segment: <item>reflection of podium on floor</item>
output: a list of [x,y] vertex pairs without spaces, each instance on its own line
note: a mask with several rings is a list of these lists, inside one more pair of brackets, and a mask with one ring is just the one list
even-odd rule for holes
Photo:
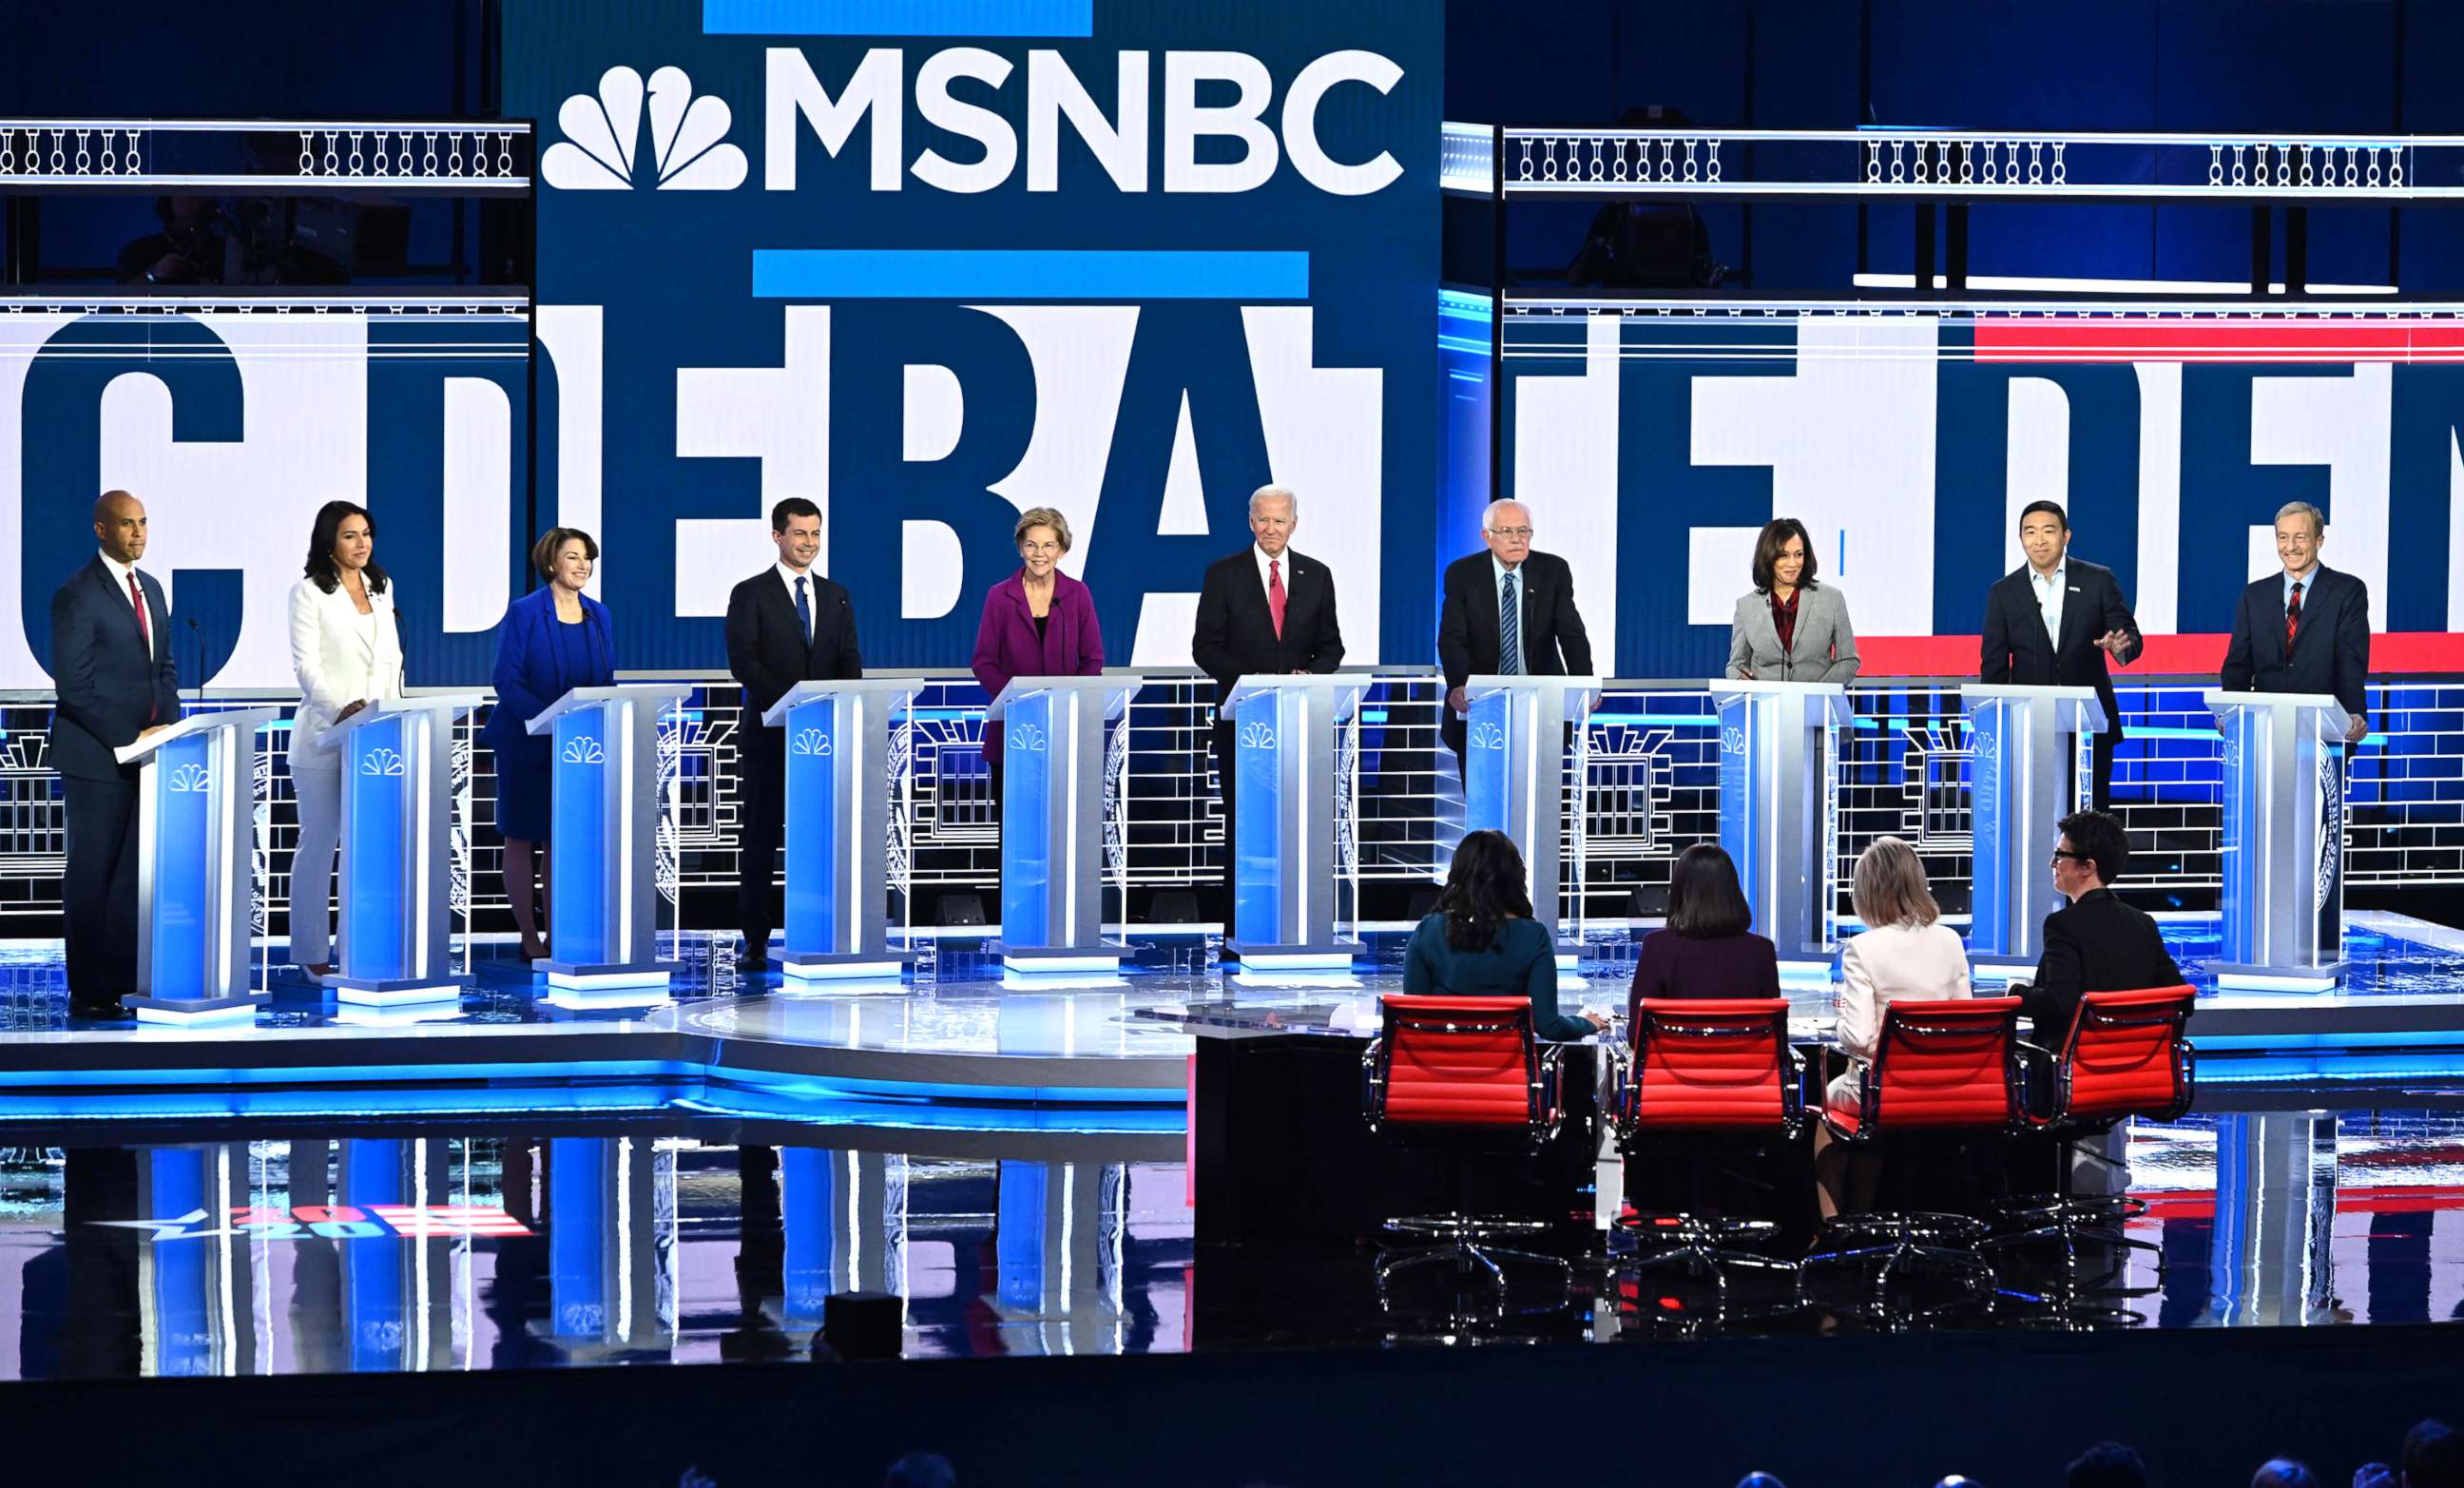
[[[1465,758],[1465,831],[1497,830],[1512,839],[1526,862],[1534,915],[1555,937],[1566,915],[1561,848],[1566,804],[1566,731],[1574,728],[1577,757],[1587,759],[1586,723],[1602,689],[1600,678],[1587,677],[1480,676],[1466,679]],[[1588,808],[1587,767],[1575,777],[1573,809],[1578,814]],[[1558,941],[1560,966],[1570,966],[1578,948]],[[1573,885],[1578,923],[1582,884]]]
[[550,938],[553,958],[540,964],[552,991],[589,1000],[627,1003],[665,997],[673,966],[658,960],[656,857],[659,771],[658,729],[663,710],[692,692],[682,684],[575,688],[529,722],[529,732],[552,736],[553,857]]
[[1837,894],[1836,841],[1837,800],[1836,750],[1831,746],[1830,731],[1855,720],[1841,684],[1720,679],[1708,683],[1719,711],[1721,843],[1734,860],[1754,918],[1754,928],[1775,942],[1782,976],[1830,976],[1832,924]]
[[339,921],[335,972],[326,979],[341,1004],[383,1005],[455,1000],[468,980],[451,967],[450,884],[454,802],[451,785],[453,722],[487,700],[483,693],[458,693],[378,700],[323,733],[317,746],[341,752],[341,790]]
[[1337,919],[1357,919],[1338,912],[1337,730],[1353,721],[1367,680],[1359,676],[1309,674],[1243,676],[1222,705],[1233,726],[1237,859],[1231,945],[1244,968],[1349,967],[1360,943],[1337,938]]
[[1969,724],[1972,840],[1971,959],[1981,973],[2035,966],[2042,954],[2042,924],[2057,905],[2049,869],[2061,817],[2081,809],[2091,797],[2089,771],[2073,768],[2079,740],[2103,731],[2108,721],[2093,688],[1969,683],[1960,690]]
[[2221,955],[2211,969],[2219,987],[2309,992],[2332,988],[2342,979],[2343,864],[2346,711],[2334,696],[2211,691],[2202,696],[2223,731],[2224,788]]
[[115,751],[121,764],[143,761],[140,788],[138,942],[136,991],[122,1000],[143,1022],[250,1021],[268,996],[250,988],[254,890],[254,781],[259,754],[255,732],[279,718],[279,709],[263,708],[195,714]]
[[1103,938],[1104,816],[1107,803],[1107,722],[1120,718],[1142,680],[1134,677],[1015,677],[992,702],[987,721],[1003,724],[1003,798],[1001,806],[1001,948],[1006,968],[1026,973],[1116,972],[1125,946]]
[[760,720],[784,733],[785,892],[783,975],[789,979],[822,981],[895,978],[914,960],[912,954],[889,948],[887,918],[887,849],[890,833],[889,722],[925,683],[912,677],[804,681],[790,690]]

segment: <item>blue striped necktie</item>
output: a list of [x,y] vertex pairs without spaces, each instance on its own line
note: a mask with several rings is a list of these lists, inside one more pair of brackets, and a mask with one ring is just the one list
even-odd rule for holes
[[1520,622],[1517,572],[1509,570],[1504,577],[1500,596],[1500,618],[1501,641],[1500,671],[1502,675],[1518,676],[1524,673]]

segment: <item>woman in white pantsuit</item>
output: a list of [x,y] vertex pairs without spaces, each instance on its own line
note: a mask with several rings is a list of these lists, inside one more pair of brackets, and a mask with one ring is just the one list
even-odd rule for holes
[[290,922],[292,961],[315,977],[330,973],[330,903],[341,811],[341,751],[319,746],[327,730],[378,700],[401,695],[402,654],[393,599],[385,571],[373,562],[374,523],[367,510],[347,500],[327,501],[317,516],[302,579],[293,588],[289,602],[291,652],[301,699],[294,722],[288,758],[299,826],[291,877]]

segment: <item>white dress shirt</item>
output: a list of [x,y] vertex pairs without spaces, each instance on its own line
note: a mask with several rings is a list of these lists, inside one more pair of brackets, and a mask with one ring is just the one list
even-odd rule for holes
[[817,589],[810,569],[800,575],[781,561],[774,566],[785,587],[792,611],[794,608],[799,582],[804,585],[806,609],[809,618],[804,620],[805,630],[804,638],[808,646],[812,638],[812,627],[817,619]]
[[1281,580],[1288,605],[1292,584],[1291,556],[1288,546],[1282,554],[1270,558],[1263,547],[1253,544],[1253,555],[1257,566],[1262,591],[1271,593],[1269,562],[1280,564]]
[[[107,552],[98,548],[98,555],[112,574],[115,585],[123,601],[130,604],[132,611],[138,608],[138,602],[129,598],[129,591],[137,570],[134,565],[121,563]],[[159,655],[166,642],[165,637],[154,633],[157,628],[149,608],[143,618],[143,623],[153,654]]]
[[[1529,673],[1529,642],[1521,633],[1521,603],[1529,597],[1518,566],[1510,570],[1492,553],[1492,591],[1498,595],[1501,605],[1501,650],[1499,672],[1505,675],[1524,675]],[[1502,615],[1506,579],[1509,573],[1514,575],[1517,605],[1517,664],[1510,668],[1507,666],[1503,651],[1503,632]]]
[[2057,565],[2050,577],[2037,571],[2032,564],[2029,568],[2031,581],[2050,642],[2057,648],[2062,621],[2066,589],[2067,565],[2066,560]]

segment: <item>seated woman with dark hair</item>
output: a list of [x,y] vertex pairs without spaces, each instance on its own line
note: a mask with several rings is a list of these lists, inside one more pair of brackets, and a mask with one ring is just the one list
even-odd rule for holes
[[1558,980],[1552,935],[1532,918],[1525,865],[1512,841],[1500,832],[1482,830],[1466,834],[1457,848],[1447,882],[1435,912],[1423,918],[1410,942],[1404,966],[1404,993],[1493,996],[1528,995],[1532,1003],[1534,1032],[1538,1038],[1562,1041],[1583,1038],[1607,1026],[1607,1020],[1594,1013],[1571,1018],[1556,1011]]
[[1741,998],[1780,995],[1775,945],[1769,938],[1750,932],[1752,915],[1731,857],[1716,844],[1699,843],[1682,853],[1673,867],[1666,926],[1645,937],[1639,949],[1630,1000],[1630,1013],[1646,998]]

